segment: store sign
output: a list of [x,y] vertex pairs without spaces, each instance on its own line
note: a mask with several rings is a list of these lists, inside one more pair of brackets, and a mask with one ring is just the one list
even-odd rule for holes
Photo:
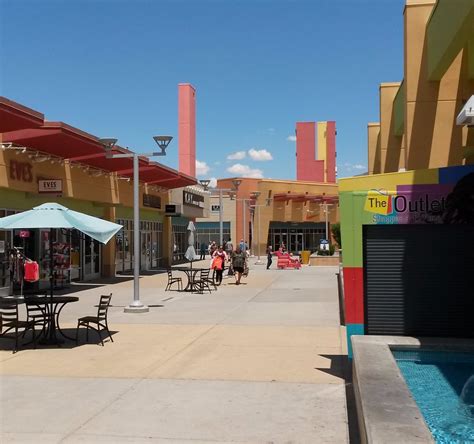
[[173,217],[177,217],[181,215],[181,207],[180,205],[172,204],[167,204],[169,205],[165,205],[165,216]]
[[434,184],[432,185],[399,185],[396,192],[387,192],[383,190],[370,190],[367,194],[364,206],[364,210],[373,214],[373,223],[389,223],[402,224],[425,223],[441,223],[443,214],[446,209],[446,200],[447,196],[452,189],[451,185]]
[[204,196],[192,193],[188,191],[184,190],[183,191],[183,202],[185,205],[196,206],[194,207],[204,208]]
[[10,179],[29,183],[33,182],[33,167],[31,163],[14,160],[10,160]]
[[62,180],[60,179],[41,179],[39,180],[38,181],[38,192],[41,194],[62,194]]
[[19,237],[22,238],[29,238],[30,236],[30,232],[27,230],[20,230],[19,233]]
[[211,205],[211,212],[217,213],[220,212],[220,205]]
[[147,194],[143,194],[143,206],[148,207],[154,208],[161,209],[161,197],[159,196]]

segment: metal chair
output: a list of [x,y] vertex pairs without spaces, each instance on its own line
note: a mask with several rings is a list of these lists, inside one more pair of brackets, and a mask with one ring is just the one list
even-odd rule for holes
[[25,298],[25,302],[27,313],[27,321],[31,321],[35,323],[35,326],[40,326],[41,328],[40,336],[46,333],[46,330],[50,324],[51,316],[48,312],[46,307],[39,304],[33,300]]
[[165,291],[171,290],[172,289],[172,285],[176,283],[178,284],[178,291],[182,291],[183,287],[182,278],[180,277],[173,277],[171,269],[167,269],[168,279],[167,285],[166,286]]
[[195,280],[193,284],[193,289],[197,291],[200,295],[204,293],[204,289],[206,289],[211,293],[210,283],[214,281],[209,277],[210,273],[210,269],[201,269],[199,279]]
[[[35,321],[19,321],[18,304],[15,302],[0,302],[0,337],[8,337],[7,333],[14,331],[14,335],[15,345],[13,353],[17,353],[19,342],[19,338],[24,336],[27,330],[32,329],[34,348],[36,348],[36,344]],[[19,329],[23,329],[23,331],[19,331]]]
[[[205,279],[208,284],[210,287],[212,286],[214,290],[217,290],[217,285],[215,281],[215,274],[214,269],[212,274],[211,274],[209,269],[208,277]],[[202,279],[202,271],[201,269],[201,274],[200,279]]]
[[[108,327],[107,316],[108,310],[112,296],[112,292],[110,295],[101,295],[98,309],[97,316],[86,316],[78,319],[78,323],[76,331],[76,343],[78,343],[79,328],[82,326],[86,327],[86,341],[88,341],[89,329],[95,330],[98,334],[101,341],[102,346],[105,346],[102,338],[101,331],[105,330],[110,338],[112,343],[114,342],[111,334]],[[96,328],[90,325],[94,324],[98,327]]]

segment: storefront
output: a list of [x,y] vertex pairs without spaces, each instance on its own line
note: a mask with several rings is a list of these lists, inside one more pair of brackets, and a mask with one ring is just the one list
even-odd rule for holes
[[[198,218],[208,215],[210,202],[209,193],[205,192],[201,187],[193,186],[180,189],[175,189],[170,192],[170,203],[180,209],[180,213],[171,218],[172,233],[171,244],[171,252],[172,263],[179,263],[186,262],[185,254],[188,247],[188,232],[187,228],[190,221],[194,221]],[[199,235],[199,229],[196,223],[198,229],[195,235],[195,241]],[[196,249],[198,244],[196,243]]]
[[[195,224],[197,229],[196,239],[196,243],[197,249],[203,242],[207,247],[213,240],[217,244],[219,243],[220,235],[220,226],[219,222],[199,222]],[[224,241],[231,238],[231,222],[223,222],[223,237]]]
[[321,240],[326,238],[325,232],[326,228],[325,223],[309,222],[280,222],[270,221],[268,239],[268,245],[271,245],[275,251],[283,245],[291,252],[297,254],[303,250],[307,250],[314,252],[318,250]]
[[451,167],[340,179],[341,231],[342,237],[345,310],[348,345],[351,354],[350,336],[368,334],[414,336],[474,337],[471,320],[474,304],[472,293],[474,286],[474,255],[471,250],[474,240],[474,211],[472,197],[474,193],[474,166]]
[[[115,240],[103,245],[75,231],[55,230],[35,230],[8,232],[0,232],[0,288],[4,291],[10,291],[13,286],[10,263],[10,253],[13,247],[17,247],[29,258],[38,262],[40,269],[40,280],[35,286],[44,286],[49,278],[50,256],[50,243],[53,242],[56,286],[66,285],[73,281],[115,276],[116,271],[123,272],[131,269],[133,245],[133,170],[132,151],[114,145],[111,153],[126,155],[121,158],[108,158],[103,145],[97,137],[61,122],[47,122],[42,114],[0,96],[0,217],[30,209],[45,202],[57,202],[68,208],[103,219],[122,223],[124,227]],[[168,238],[171,234],[171,227],[164,223],[164,205],[169,199],[169,190],[195,184],[196,179],[140,156],[139,163],[140,185],[140,252],[141,269],[147,270],[170,263]]]

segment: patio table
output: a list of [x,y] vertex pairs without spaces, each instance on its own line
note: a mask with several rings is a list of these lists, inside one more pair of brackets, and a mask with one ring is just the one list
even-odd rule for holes
[[59,318],[61,312],[68,303],[78,302],[79,298],[75,296],[52,296],[25,296],[25,302],[32,303],[45,308],[46,312],[49,316],[49,325],[45,333],[45,338],[39,343],[48,344],[60,344],[65,342],[57,336],[57,332],[65,338],[74,341],[75,339],[65,334],[60,327]]
[[183,291],[189,291],[189,292],[194,290],[194,281],[195,283],[197,273],[199,273],[203,270],[208,270],[208,268],[200,268],[180,267],[172,267],[171,270],[174,271],[178,271],[183,272],[186,274],[187,278],[187,284]]

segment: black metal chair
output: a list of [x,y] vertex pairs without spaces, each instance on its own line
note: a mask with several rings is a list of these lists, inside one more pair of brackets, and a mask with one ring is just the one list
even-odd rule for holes
[[[31,329],[33,334],[33,340],[34,348],[36,348],[36,344],[35,321],[23,321],[19,320],[18,304],[15,302],[0,302],[0,337],[5,337],[15,340],[15,346],[13,352],[14,353],[18,352],[19,338],[24,336],[27,330]],[[7,334],[14,331],[14,337],[11,338]],[[21,328],[24,331],[20,331]]]
[[173,277],[171,269],[167,269],[168,279],[167,285],[166,286],[165,291],[171,290],[173,285],[177,283],[178,285],[178,291],[182,291],[183,287],[182,277]]
[[211,282],[213,282],[213,279],[209,277],[210,273],[210,269],[202,269],[201,271],[200,269],[200,274],[199,279],[195,280],[193,284],[193,289],[199,293],[199,294],[203,294],[205,289],[207,289],[210,293],[212,292],[210,286]]
[[33,300],[25,297],[25,302],[27,313],[27,321],[31,321],[35,323],[35,326],[41,327],[40,336],[46,333],[46,330],[50,324],[51,314],[47,310],[46,306],[39,304]]
[[[105,330],[110,338],[112,343],[114,342],[111,334],[108,327],[107,316],[108,310],[112,296],[112,292],[110,295],[101,295],[98,309],[97,316],[86,316],[78,319],[78,323],[76,331],[76,343],[78,343],[79,333],[79,328],[82,326],[86,327],[86,341],[88,341],[89,333],[89,329],[95,330],[98,334],[101,341],[102,346],[104,346],[101,331]],[[95,324],[97,328],[94,327],[90,324]]]

